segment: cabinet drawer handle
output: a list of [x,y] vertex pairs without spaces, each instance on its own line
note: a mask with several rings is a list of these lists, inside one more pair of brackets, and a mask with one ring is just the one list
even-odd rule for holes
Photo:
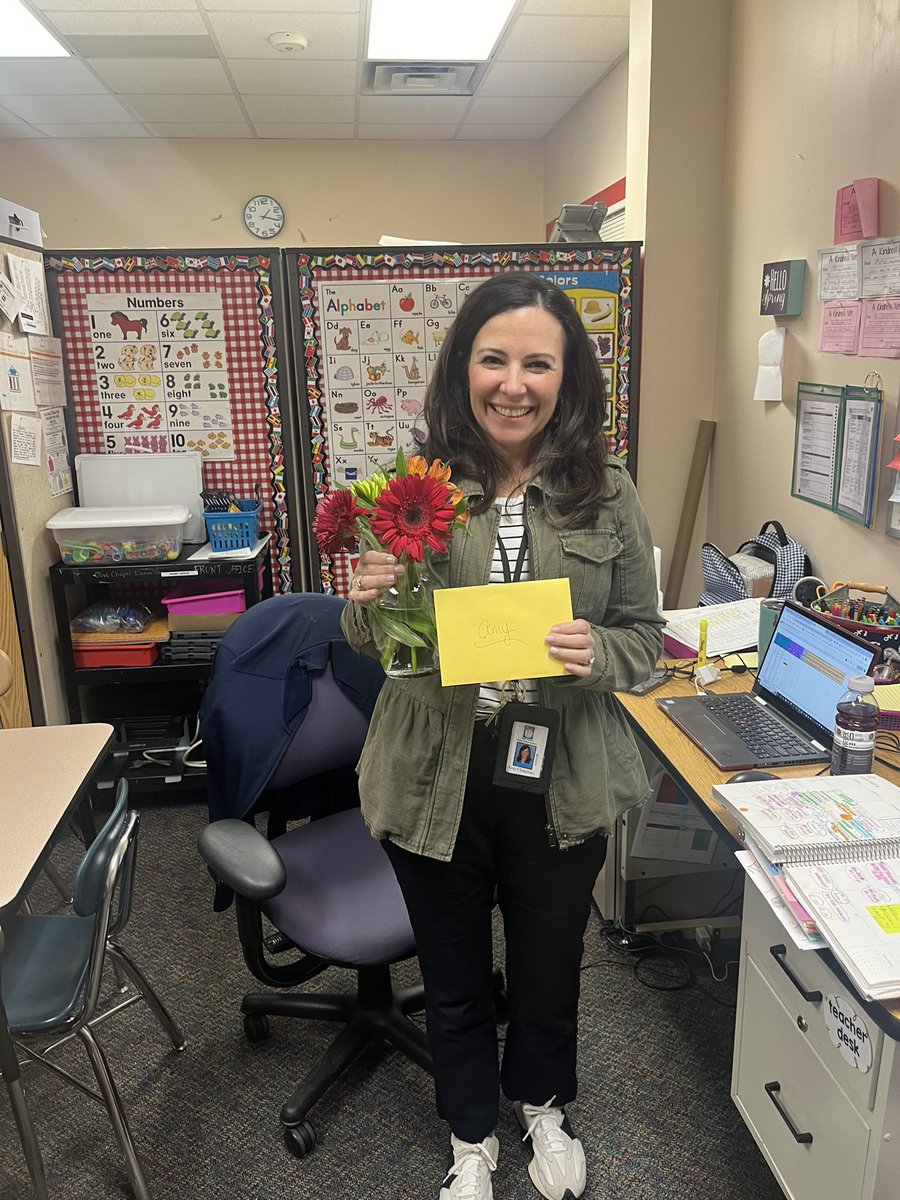
[[789,966],[786,960],[787,947],[783,944],[770,946],[770,953],[795,987],[802,996],[805,1001],[812,1003],[821,1003],[823,998],[820,990],[807,990]]
[[779,1114],[782,1118],[790,1131],[796,1142],[804,1144],[813,1144],[813,1136],[810,1132],[799,1133],[789,1116],[779,1101],[780,1083],[775,1080],[764,1085],[766,1091]]

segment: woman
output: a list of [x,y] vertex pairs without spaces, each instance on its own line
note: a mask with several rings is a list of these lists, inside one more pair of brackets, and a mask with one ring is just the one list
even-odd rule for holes
[[[612,694],[649,676],[662,646],[651,536],[628,473],[605,452],[603,382],[588,337],[568,296],[547,280],[527,274],[501,274],[483,283],[467,299],[444,342],[425,401],[426,457],[448,460],[471,505],[469,526],[433,568],[438,586],[466,586],[522,579],[569,578],[574,618],[547,631],[548,652],[562,662],[566,675],[544,679],[442,688],[439,676],[388,680],[379,697],[359,766],[362,806],[367,823],[390,857],[409,909],[426,993],[426,1021],[433,1058],[438,1112],[451,1127],[451,1164],[440,1191],[440,1200],[490,1200],[498,1150],[495,1128],[501,1085],[533,1149],[530,1178],[546,1200],[575,1200],[585,1188],[585,1157],[564,1110],[576,1095],[577,1008],[584,934],[593,884],[605,858],[607,835],[621,812],[644,799],[649,789],[637,750]],[[559,724],[546,794],[493,784],[495,764],[504,753],[495,718],[513,690],[539,714],[548,709]],[[372,653],[368,608],[404,568],[389,555],[366,551],[357,568],[341,622],[350,644]],[[500,1069],[492,981],[492,909],[495,898],[504,917],[509,1020]]]

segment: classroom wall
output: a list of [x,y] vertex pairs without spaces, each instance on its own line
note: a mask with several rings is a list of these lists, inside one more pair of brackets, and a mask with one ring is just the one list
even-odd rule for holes
[[[724,245],[717,310],[708,304],[685,329],[691,339],[714,335],[718,349],[715,387],[717,428],[710,482],[709,537],[729,553],[768,518],[777,517],[809,550],[816,572],[829,581],[851,579],[884,583],[900,593],[900,542],[884,536],[886,498],[894,473],[884,471],[874,526],[871,531],[790,495],[797,383],[862,384],[868,371],[880,372],[886,396],[885,438],[895,435],[900,360],[848,357],[817,352],[819,304],[816,298],[816,250],[832,245],[835,190],[861,176],[881,178],[881,234],[900,235],[900,4],[893,0],[734,0],[723,215]],[[775,322],[757,315],[763,262],[806,258],[807,283],[802,316],[782,321],[786,334],[783,404],[753,403],[758,337]],[[882,465],[893,455],[885,445]]]
[[610,72],[565,115],[544,144],[544,198],[543,209],[545,221],[555,220],[563,203],[581,203],[605,188],[621,180],[626,173],[628,81],[628,56],[622,58]]
[[[529,242],[544,238],[543,145],[529,142],[444,142],[396,141],[166,140],[148,138],[127,140],[28,139],[3,141],[0,194],[39,210],[48,248],[207,248],[255,245],[310,246],[374,245],[382,234],[468,243]],[[274,195],[286,208],[284,231],[269,243],[259,243],[243,228],[242,213],[246,200],[259,191]]]

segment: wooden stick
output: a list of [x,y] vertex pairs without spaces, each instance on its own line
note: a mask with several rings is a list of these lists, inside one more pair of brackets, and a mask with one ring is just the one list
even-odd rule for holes
[[664,608],[677,608],[686,564],[713,438],[716,425],[715,421],[701,420],[699,426],[682,509],[664,595]]

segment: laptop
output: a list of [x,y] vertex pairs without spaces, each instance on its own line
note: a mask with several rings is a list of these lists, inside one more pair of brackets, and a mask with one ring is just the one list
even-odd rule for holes
[[870,673],[880,649],[806,608],[787,601],[781,612],[751,691],[737,694],[706,694],[657,700],[657,704],[696,745],[723,770],[772,767],[823,762],[830,760],[836,706],[851,676]]

